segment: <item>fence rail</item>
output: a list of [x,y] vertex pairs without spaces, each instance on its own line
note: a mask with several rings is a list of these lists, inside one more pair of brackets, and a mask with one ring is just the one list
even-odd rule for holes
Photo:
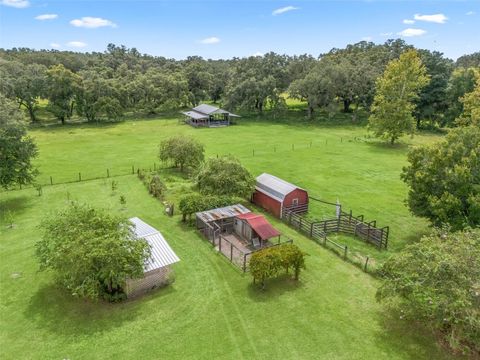
[[338,218],[319,221],[312,221],[295,212],[285,208],[282,213],[282,219],[287,223],[301,232],[316,240],[319,240],[331,233],[346,233],[362,239],[376,246],[380,249],[387,249],[388,244],[389,228],[388,226],[380,228],[376,227],[376,221],[365,222],[363,215],[354,217],[351,211],[349,213],[341,212]]
[[[299,213],[291,211],[287,208],[282,210],[282,220],[289,225],[321,245],[330,248],[345,259],[361,267],[366,273],[368,270],[369,261],[372,262],[369,256],[364,256],[357,253],[352,254],[348,259],[349,250],[347,245],[340,244],[328,238],[328,234],[335,233],[346,233],[362,239],[376,246],[380,249],[386,249],[388,245],[389,227],[377,228],[376,221],[365,222],[363,215],[353,216],[352,211],[348,213],[341,211],[338,218],[319,221],[313,221],[306,218]],[[332,244],[333,248],[328,246]]]

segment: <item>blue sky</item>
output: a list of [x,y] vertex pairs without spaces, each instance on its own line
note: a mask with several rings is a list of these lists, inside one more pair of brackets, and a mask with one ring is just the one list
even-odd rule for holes
[[58,0],[0,0],[0,48],[27,47],[38,49],[57,49],[80,51],[104,51],[108,43],[122,44],[128,47],[136,47],[139,52],[181,59],[193,54],[213,59],[249,56],[273,51],[290,55],[308,53],[316,56],[331,49],[364,40],[382,43],[387,39],[400,37],[418,47],[441,51],[447,56],[454,59],[464,54],[480,51],[480,1],[431,1],[425,0],[413,1],[350,1],[344,0],[338,1],[219,1],[154,0],[146,1],[116,0],[101,1],[87,0],[80,1]]

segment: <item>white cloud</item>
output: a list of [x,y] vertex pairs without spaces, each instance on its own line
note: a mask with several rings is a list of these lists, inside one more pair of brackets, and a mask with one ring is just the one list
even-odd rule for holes
[[57,49],[61,47],[61,45],[57,43],[52,43],[49,45],[53,48]]
[[210,37],[200,40],[200,43],[205,44],[215,44],[220,42],[220,39],[217,37]]
[[414,24],[415,22],[415,20],[408,19],[404,19],[403,22],[405,24]]
[[465,15],[469,16],[477,14],[474,12],[476,11],[468,11]]
[[257,57],[258,56],[262,57],[265,55],[261,52],[256,52],[250,56]]
[[58,18],[58,15],[56,14],[43,14],[35,17],[35,19],[40,20],[52,20]]
[[25,8],[30,6],[30,2],[27,0],[0,0],[0,4],[7,6],[18,8]]
[[424,35],[426,32],[426,31],[422,29],[408,28],[396,34],[405,37],[412,37]]
[[82,48],[87,46],[87,44],[81,41],[71,41],[67,43],[67,46],[72,47],[78,48]]
[[361,38],[362,41],[366,41],[368,42],[373,40],[374,39],[370,36],[366,36]]
[[94,17],[83,17],[80,19],[75,19],[71,21],[70,20],[70,24],[76,27],[92,28],[107,27],[107,26],[115,28],[117,25],[111,21],[106,19]]
[[429,22],[437,23],[441,24],[445,23],[448,19],[444,14],[437,14],[427,15],[415,14],[414,17],[415,20]]
[[273,15],[275,16],[278,15],[295,10],[296,10],[300,9],[297,7],[291,6],[287,6],[285,7],[279,8],[273,11],[272,14]]
[[393,32],[387,32],[379,34],[382,36],[386,36],[386,37],[394,35],[393,34]]

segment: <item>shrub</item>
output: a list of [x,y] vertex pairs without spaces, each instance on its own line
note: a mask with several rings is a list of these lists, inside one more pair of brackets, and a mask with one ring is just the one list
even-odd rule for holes
[[182,214],[182,221],[190,220],[192,215],[197,212],[205,211],[211,209],[230,205],[236,202],[234,198],[226,196],[206,196],[196,193],[192,193],[185,195],[180,199],[179,206],[180,211]]
[[196,184],[201,193],[220,196],[228,196],[249,197],[254,190],[255,180],[246,168],[242,166],[239,160],[231,156],[223,156],[219,158],[209,158],[199,171],[196,178]]
[[165,186],[158,175],[154,175],[151,179],[148,185],[148,189],[150,194],[151,194],[158,199],[162,199],[164,191],[165,191]]
[[294,279],[298,280],[300,275],[301,269],[305,269],[305,253],[301,251],[299,247],[293,244],[281,244],[283,245],[271,247],[255,252],[251,257],[249,263],[250,272],[255,282],[259,281],[264,289],[266,279],[276,276],[283,267],[287,275],[290,268],[294,268]]
[[449,233],[444,229],[435,231],[432,235],[422,238],[420,242],[408,246],[400,252],[394,255],[385,262],[380,271],[383,276],[383,282],[377,292],[377,299],[395,311],[400,312],[402,317],[409,321],[419,321],[439,332],[452,348],[466,352],[480,352],[480,285],[480,230],[469,230],[461,232]]

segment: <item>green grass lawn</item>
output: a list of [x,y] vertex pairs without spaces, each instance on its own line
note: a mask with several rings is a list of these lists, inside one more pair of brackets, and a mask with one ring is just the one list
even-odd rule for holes
[[[150,168],[156,161],[158,144],[163,138],[180,133],[193,135],[205,144],[208,156],[230,153],[236,155],[254,175],[267,171],[306,188],[315,196],[332,202],[339,198],[345,208],[391,227],[390,250],[382,253],[358,240],[343,236],[334,237],[337,241],[347,243],[352,250],[367,253],[380,261],[428,231],[426,222],[411,216],[403,203],[407,190],[399,177],[409,145],[436,141],[438,136],[422,135],[394,147],[387,146],[365,139],[365,129],[358,126],[336,126],[319,123],[266,122],[260,119],[243,120],[239,126],[215,129],[194,129],[177,123],[176,119],[156,119],[99,126],[77,125],[32,129],[31,134],[39,145],[40,182],[49,183],[51,175],[55,182],[75,181],[81,171],[83,179],[105,176],[108,168],[118,182],[118,190],[112,194],[109,180],[104,179],[44,187],[40,198],[32,188],[0,193],[0,213],[10,209],[14,213],[15,227],[10,229],[0,222],[0,276],[1,296],[0,319],[0,355],[2,359],[85,359],[100,358],[183,359],[187,358],[264,359],[439,359],[448,358],[427,332],[386,315],[374,297],[378,281],[269,216],[269,220],[308,254],[307,267],[298,284],[285,279],[272,280],[264,293],[252,286],[250,277],[241,273],[190,228],[181,224],[179,215],[169,218],[163,214],[163,204],[149,196],[136,176],[128,175],[132,166]],[[140,217],[161,231],[182,260],[175,265],[176,282],[171,286],[136,300],[118,304],[92,303],[72,298],[54,286],[51,274],[38,272],[33,245],[39,236],[38,224],[45,214],[66,205],[68,199],[84,201],[132,216]],[[189,188],[189,182],[171,170],[161,170],[168,187],[167,200],[174,201]],[[312,216],[321,217],[334,210],[312,203]],[[119,196],[126,195],[126,209],[120,209]]]
[[[434,344],[434,339],[420,329],[413,329],[399,320],[387,317],[374,299],[376,280],[273,219],[274,224],[308,253],[307,270],[303,273],[299,285],[284,279],[269,282],[267,290],[263,292],[252,286],[250,277],[241,273],[190,228],[182,226],[179,216],[169,218],[163,214],[163,205],[148,195],[144,187],[135,176],[117,177],[118,189],[113,196],[109,181],[99,180],[44,188],[43,196],[37,196],[33,188],[1,194],[0,210],[13,209],[15,216],[15,226],[12,230],[1,224],[0,275],[2,289],[0,315],[1,333],[0,348],[2,359],[85,359],[100,358],[183,359],[187,358],[262,359],[319,359],[438,359],[447,358]],[[33,243],[39,238],[38,224],[45,214],[66,205],[68,199],[84,201],[132,216],[138,216],[161,230],[181,259],[175,267],[176,281],[173,285],[136,300],[118,304],[92,303],[74,299],[54,286],[51,274],[38,272]],[[122,210],[119,201],[120,194],[127,194],[126,210]]]
[[[435,135],[419,135],[413,139],[405,138],[401,144],[393,147],[365,138],[366,130],[361,126],[334,126],[328,124],[290,121],[278,123],[267,122],[260,119],[241,120],[239,125],[226,128],[198,129],[178,124],[178,119],[163,119],[127,122],[102,126],[88,125],[59,126],[47,129],[33,129],[31,133],[39,145],[40,155],[36,162],[41,172],[39,182],[47,184],[52,176],[53,182],[77,181],[80,171],[82,179],[106,176],[108,168],[110,175],[130,174],[132,167],[153,169],[155,162],[158,167],[158,144],[162,139],[179,133],[192,135],[205,144],[207,156],[230,154],[237,156],[255,176],[263,172],[269,172],[307,189],[312,196],[334,202],[338,198],[346,211],[352,209],[355,215],[363,214],[368,221],[377,219],[377,226],[391,226],[390,250],[394,252],[427,231],[427,222],[411,216],[404,203],[408,190],[400,179],[401,168],[406,164],[406,153],[410,145],[436,141],[439,137]],[[334,208],[312,202],[311,215],[319,218],[334,216]],[[352,243],[380,258],[388,257],[388,252],[378,253],[374,248],[357,241]]]

